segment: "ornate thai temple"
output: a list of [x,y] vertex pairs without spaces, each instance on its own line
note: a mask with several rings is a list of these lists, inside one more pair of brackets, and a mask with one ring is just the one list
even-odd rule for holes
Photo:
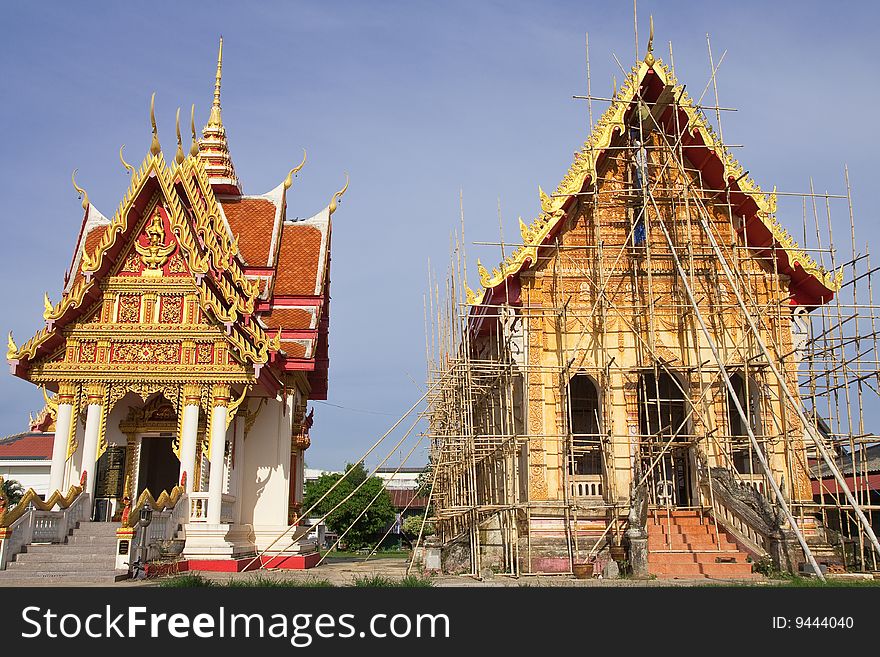
[[[186,148],[181,138],[179,109],[176,150],[168,161],[161,148],[151,100],[152,146],[137,168],[120,157],[132,180],[112,218],[101,213],[79,187],[84,214],[63,286],[45,298],[44,325],[29,339],[18,344],[10,333],[7,356],[12,374],[43,388],[54,429],[49,492],[58,492],[65,507],[76,496],[82,518],[108,522],[118,529],[118,567],[125,567],[138,513],[147,504],[157,519],[166,515],[165,538],[184,540],[183,556],[204,568],[235,569],[242,559],[259,553],[298,520],[303,486],[303,457],[310,443],[308,401],[327,398],[331,218],[346,187],[332,195],[328,205],[307,219],[291,218],[287,206],[294,179],[306,158],[263,195],[244,195],[234,166],[221,113],[222,42],[221,38],[213,100],[201,138],[196,135],[194,109],[191,118],[191,144]],[[281,550],[291,568],[310,565],[314,544],[297,539]]]

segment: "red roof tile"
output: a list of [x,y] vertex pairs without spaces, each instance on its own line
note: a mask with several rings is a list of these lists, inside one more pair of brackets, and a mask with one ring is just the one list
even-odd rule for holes
[[54,434],[34,433],[23,433],[0,440],[0,459],[18,459],[51,460],[52,449],[54,441]]
[[286,224],[283,229],[274,290],[274,295],[314,295],[319,273],[318,269],[321,255],[322,234],[320,230],[312,226],[292,224]]
[[221,204],[233,234],[239,237],[239,248],[241,253],[250,266],[267,266],[277,207],[270,201],[265,199],[233,198],[222,200]]

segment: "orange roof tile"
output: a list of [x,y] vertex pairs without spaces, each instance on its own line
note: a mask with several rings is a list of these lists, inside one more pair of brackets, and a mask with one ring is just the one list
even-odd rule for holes
[[277,208],[271,201],[259,198],[222,199],[221,204],[233,234],[239,236],[239,248],[247,263],[252,266],[267,266],[272,236]]
[[279,295],[314,295],[320,272],[318,268],[322,253],[322,234],[320,230],[310,225],[285,224],[282,234],[274,294]]
[[311,325],[313,314],[305,310],[298,308],[276,308],[267,313],[260,316],[269,328],[274,329],[281,327],[285,329],[309,329]]
[[281,347],[286,354],[290,357],[297,358],[304,358],[305,356],[306,347],[299,342],[291,341],[281,341]]

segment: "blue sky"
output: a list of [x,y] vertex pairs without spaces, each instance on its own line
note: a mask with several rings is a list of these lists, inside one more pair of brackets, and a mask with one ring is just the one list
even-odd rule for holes
[[[5,188],[0,286],[3,332],[12,329],[20,343],[41,327],[43,291],[57,300],[81,218],[81,207],[69,179],[73,167],[95,206],[110,216],[129,182],[116,154],[124,142],[128,161],[139,162],[149,147],[148,99],[155,90],[159,135],[166,153],[174,150],[174,112],[195,102],[198,128],[205,122],[211,98],[218,35],[224,35],[223,115],[236,168],[247,194],[275,188],[307,147],[310,159],[289,197],[289,215],[308,216],[325,205],[349,171],[352,184],[334,218],[329,404],[317,404],[309,466],[335,468],[356,458],[421,394],[425,368],[422,299],[428,257],[443,274],[451,232],[458,226],[459,189],[463,190],[468,240],[497,241],[499,198],[508,240],[517,237],[517,215],[529,220],[538,213],[537,185],[553,190],[588,133],[587,105],[570,97],[585,92],[584,33],[589,31],[594,95],[609,95],[613,76],[623,79],[612,53],[629,69],[636,58],[630,2],[408,2],[122,3],[6,3],[3,9],[0,72],[2,82],[0,176]],[[746,145],[735,153],[762,187],[804,192],[812,175],[817,189],[843,193],[843,165],[849,163],[859,240],[878,244],[874,204],[878,140],[873,116],[878,102],[876,27],[880,12],[873,3],[775,2],[639,2],[640,56],[644,53],[649,13],[656,19],[655,52],[665,60],[672,40],[678,77],[698,97],[709,78],[705,33],[710,33],[715,60],[728,51],[718,74],[720,104],[739,108],[723,117],[726,142]],[[0,377],[0,436],[19,431],[42,400],[36,387],[7,375]],[[780,219],[795,231],[801,224],[799,202],[780,206]],[[499,254],[490,247],[470,247],[469,261],[497,262]],[[843,205],[834,209],[836,234],[849,230]]]

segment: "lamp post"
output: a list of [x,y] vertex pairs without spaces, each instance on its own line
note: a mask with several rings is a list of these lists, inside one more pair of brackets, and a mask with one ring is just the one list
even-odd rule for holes
[[152,518],[152,508],[148,502],[145,502],[139,513],[138,526],[140,529],[138,552],[138,559],[131,564],[132,570],[132,579],[144,579],[146,575],[147,549],[147,527],[151,524]]

